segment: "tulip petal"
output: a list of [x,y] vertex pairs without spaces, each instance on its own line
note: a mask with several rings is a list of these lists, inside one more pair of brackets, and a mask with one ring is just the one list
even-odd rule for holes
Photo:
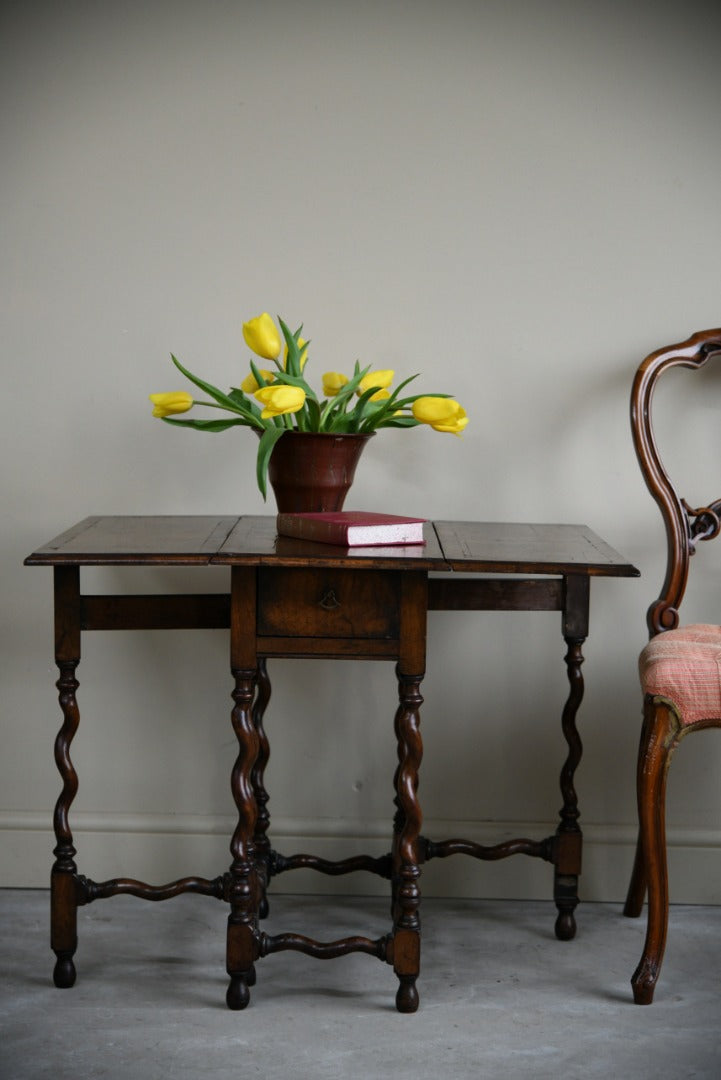
[[[247,395],[254,394],[260,386],[252,371],[245,378],[241,383],[240,389]],[[260,373],[266,383],[271,383],[275,377],[275,373],[271,371],[260,369]]]
[[359,383],[357,392],[359,396],[373,388],[380,389],[384,389],[391,385],[395,372],[391,369],[386,369],[368,373],[362,377]]

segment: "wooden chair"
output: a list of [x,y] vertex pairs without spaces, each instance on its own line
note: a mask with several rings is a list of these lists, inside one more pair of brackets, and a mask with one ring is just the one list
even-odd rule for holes
[[636,453],[647,485],[661,511],[667,535],[667,570],[661,594],[647,610],[650,641],[640,655],[639,670],[644,699],[643,722],[637,769],[639,837],[624,913],[632,918],[640,914],[648,886],[648,924],[643,954],[631,980],[636,1004],[651,1004],[663,958],[668,924],[668,886],[665,829],[665,801],[666,777],[671,757],[680,740],[692,731],[721,725],[721,626],[701,624],[679,626],[679,608],[687,586],[690,560],[698,541],[715,538],[720,532],[721,499],[694,510],[677,493],[661,461],[653,431],[651,411],[652,396],[658,379],[671,368],[681,367],[697,371],[713,357],[721,355],[721,329],[698,332],[683,343],[651,353],[638,368],[632,390],[631,421]]

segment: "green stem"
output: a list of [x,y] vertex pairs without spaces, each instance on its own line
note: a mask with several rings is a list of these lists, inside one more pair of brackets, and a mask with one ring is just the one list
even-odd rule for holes
[[197,405],[207,407],[220,409],[224,411],[232,412],[244,418],[248,416],[248,412],[238,408],[232,408],[229,406],[223,405],[216,402],[193,399],[193,405]]

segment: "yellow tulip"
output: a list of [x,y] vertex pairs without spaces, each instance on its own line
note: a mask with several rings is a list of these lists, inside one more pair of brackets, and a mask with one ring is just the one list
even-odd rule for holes
[[162,418],[169,415],[186,412],[193,406],[194,402],[192,396],[185,391],[153,394],[149,395],[149,399],[154,404],[153,415],[155,417]]
[[455,399],[432,396],[426,396],[416,399],[412,406],[413,417],[418,421],[427,424],[437,431],[460,435],[468,423],[468,419],[465,411]]
[[[241,389],[246,395],[254,394],[260,385],[251,371],[241,383]],[[260,369],[260,373],[268,384],[273,382],[275,377],[274,372],[266,370]]]
[[276,359],[280,353],[281,341],[279,333],[269,313],[264,313],[244,323],[242,329],[245,342],[253,352],[266,359]]
[[[307,348],[304,352],[304,347],[308,344],[306,340],[302,338],[298,338],[298,343],[297,341],[298,348],[301,354],[300,363],[300,369],[302,373],[308,358],[307,355]],[[284,370],[287,371],[288,357],[288,348],[286,343],[284,350]]]
[[335,372],[327,372],[322,377],[323,394],[327,397],[335,397],[343,387],[349,381],[348,377],[341,373]]
[[[359,382],[357,394],[360,396],[373,387],[380,389],[384,389],[391,385],[394,375],[394,370],[388,369],[367,373]],[[379,394],[371,396],[371,400],[379,400]],[[385,394],[380,397],[387,397],[391,395]]]
[[263,387],[256,391],[254,396],[264,407],[260,418],[266,419],[285,414],[298,412],[304,405],[306,394],[303,388],[279,384],[278,385]]

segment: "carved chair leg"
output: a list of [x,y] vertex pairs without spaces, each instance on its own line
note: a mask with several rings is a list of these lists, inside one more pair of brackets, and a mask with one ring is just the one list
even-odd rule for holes
[[651,1004],[660,972],[666,941],[668,918],[668,883],[665,826],[665,801],[667,772],[671,757],[679,739],[679,720],[677,714],[667,703],[647,699],[644,711],[643,759],[639,767],[638,804],[644,864],[648,882],[648,915],[647,930],[643,953],[631,981],[636,1004]]
[[[647,879],[643,848],[643,841],[641,829],[639,828],[633,867],[628,889],[623,914],[628,917],[638,917],[642,910],[647,888]],[[637,772],[636,781],[637,793],[641,790],[643,779],[643,772],[652,723],[646,720],[647,710],[644,710],[644,721],[641,732],[637,762]],[[649,718],[652,711],[648,711]]]
[[639,829],[633,867],[623,911],[624,915],[628,917],[637,917],[641,914],[646,893],[647,885],[645,865],[643,851],[642,837]]

